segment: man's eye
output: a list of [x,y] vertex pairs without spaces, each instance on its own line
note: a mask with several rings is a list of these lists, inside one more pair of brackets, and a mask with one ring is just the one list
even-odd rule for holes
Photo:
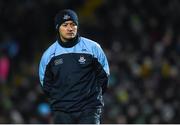
[[74,23],[72,23],[72,26],[76,26],[76,24]]

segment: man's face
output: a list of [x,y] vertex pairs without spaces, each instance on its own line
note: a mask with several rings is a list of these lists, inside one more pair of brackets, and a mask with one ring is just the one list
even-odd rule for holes
[[66,42],[76,37],[77,31],[77,25],[72,21],[67,21],[63,23],[59,28],[60,37],[62,41],[62,42]]

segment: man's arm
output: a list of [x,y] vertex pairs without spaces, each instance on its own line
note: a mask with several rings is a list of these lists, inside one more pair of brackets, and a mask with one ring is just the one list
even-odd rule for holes
[[49,71],[51,71],[50,68],[50,64],[47,65],[48,61],[47,56],[44,54],[41,59],[39,66],[39,75],[41,86],[45,94],[49,97],[49,95],[51,88],[51,84],[50,84],[52,81],[52,73]]
[[106,90],[108,86],[108,78],[110,74],[109,69],[109,65],[105,54],[102,49],[98,44],[95,50],[95,61],[94,61],[96,73],[96,77],[98,82],[101,86],[102,88],[102,92],[103,94]]

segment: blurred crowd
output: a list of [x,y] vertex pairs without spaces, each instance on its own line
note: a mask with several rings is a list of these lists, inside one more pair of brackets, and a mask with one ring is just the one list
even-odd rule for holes
[[38,67],[41,56],[43,52],[56,38],[54,22],[54,17],[57,12],[62,9],[69,8],[73,9],[79,14],[80,28],[81,35],[94,40],[101,44],[108,58],[111,72],[108,91],[104,94],[105,106],[103,112],[102,123],[124,123],[139,123],[143,124],[154,123],[180,123],[180,57],[180,0],[151,0],[147,1],[139,0],[67,0],[22,0],[18,1],[6,0],[1,0],[0,3],[0,92],[0,123],[52,123],[51,112],[45,96],[41,88],[38,76]]

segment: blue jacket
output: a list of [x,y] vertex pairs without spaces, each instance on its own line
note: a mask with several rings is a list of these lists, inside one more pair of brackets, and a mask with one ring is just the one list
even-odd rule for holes
[[41,84],[43,89],[45,93],[48,97],[52,110],[59,110],[68,112],[75,111],[79,111],[88,108],[95,108],[102,107],[104,104],[103,100],[102,95],[105,91],[107,87],[108,82],[109,70],[108,62],[106,57],[102,49],[99,44],[89,39],[82,37],[78,37],[77,42],[72,46],[62,46],[59,41],[54,42],[44,53],[41,59],[39,67],[39,75]]

